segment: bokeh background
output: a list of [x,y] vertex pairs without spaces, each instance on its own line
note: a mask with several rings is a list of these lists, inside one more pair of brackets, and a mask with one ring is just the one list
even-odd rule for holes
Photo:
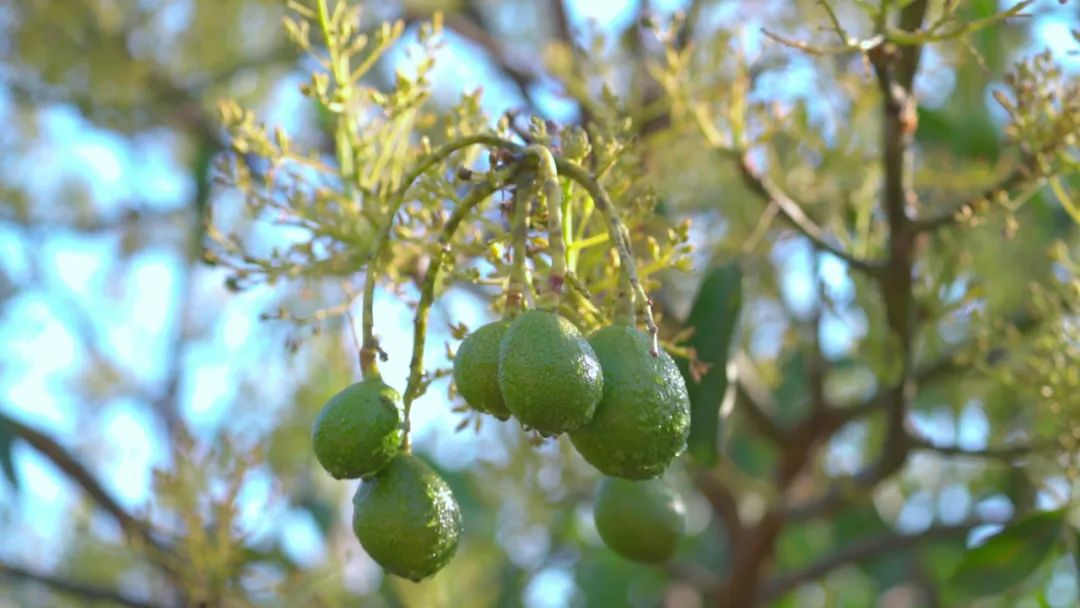
[[[284,304],[310,315],[340,294],[334,283],[316,290],[288,282],[241,291],[228,289],[225,270],[202,263],[203,221],[211,209],[226,222],[242,207],[239,193],[214,183],[213,161],[228,144],[218,124],[216,101],[233,97],[305,142],[329,141],[319,116],[298,91],[313,67],[290,47],[280,25],[284,3],[258,0],[9,0],[0,7],[0,413],[41,430],[76,458],[124,508],[166,530],[185,525],[184,510],[210,510],[206,522],[228,520],[235,540],[266,558],[255,564],[207,548],[206,570],[238,568],[235,598],[281,605],[450,606],[700,606],[696,591],[659,570],[629,565],[602,549],[591,523],[588,498],[595,476],[562,441],[532,448],[515,424],[492,421],[460,433],[443,380],[415,405],[416,446],[446,474],[466,509],[467,536],[461,554],[447,572],[421,587],[385,578],[348,531],[350,485],[334,482],[318,469],[307,445],[311,418],[325,399],[359,373],[344,319],[329,319],[316,336],[259,316]],[[365,2],[364,23],[404,17],[411,28],[438,7],[451,15],[433,79],[434,103],[451,104],[464,92],[482,88],[481,104],[494,120],[507,109],[520,108],[560,122],[578,120],[581,108],[545,64],[551,45],[570,42],[619,62],[635,54],[633,40],[642,11],[662,22],[691,3],[672,1],[473,2]],[[126,548],[116,522],[48,458],[0,427],[0,562],[59,577],[111,586],[133,597],[153,597],[164,584],[136,551]],[[925,104],[919,144],[984,168],[999,160],[1001,116],[990,97],[990,88],[1014,59],[1050,47],[1072,77],[1079,75],[1076,4],[1045,0],[1030,6],[1030,15],[973,39],[981,58],[954,48],[928,53],[917,88]],[[809,244],[781,228],[767,234],[763,269],[774,276],[748,294],[741,335],[747,353],[778,370],[795,324],[814,306],[820,280],[840,306],[826,313],[820,340],[827,356],[849,356],[871,323],[853,303],[855,289],[842,261],[813,255]],[[811,38],[825,19],[814,2],[761,1],[702,3],[697,35],[733,30],[748,56],[768,59],[755,95],[802,107],[826,139],[845,128],[848,108],[826,81],[821,60],[778,50],[760,28]],[[980,475],[993,464],[919,454],[878,502],[882,519],[899,531],[915,531],[972,517],[1007,518],[1014,508],[1009,496],[987,490]],[[673,276],[667,297],[674,314],[684,314],[702,268],[725,248],[715,244],[733,215],[759,212],[731,172],[717,172],[684,146],[675,148],[656,184],[696,223],[692,234],[701,254],[695,273]],[[917,606],[914,583],[850,566],[785,598],[790,606]],[[912,422],[934,441],[979,450],[998,433],[983,402],[951,399],[915,411]],[[383,375],[400,387],[406,376],[413,290],[377,293],[378,329],[389,356]],[[672,481],[686,492],[690,537],[684,559],[722,565],[723,542],[709,505],[678,471]],[[452,292],[433,311],[430,365],[444,364],[451,321],[477,326],[491,316],[483,300],[465,290]],[[876,435],[867,425],[854,424],[828,446],[824,467],[837,474],[858,469]],[[85,603],[32,582],[0,579],[0,606],[65,606]],[[1050,607],[1077,606],[1077,582],[1067,557],[1048,565],[1039,588]],[[785,539],[781,554],[793,556],[830,546],[835,535],[825,522]],[[372,74],[374,87],[416,64],[409,33]],[[1070,492],[1066,478],[1050,474],[1035,500],[1049,509]],[[252,242],[264,249],[296,237],[281,229],[251,229]],[[640,84],[617,67],[596,75],[620,90]],[[974,13],[1000,8],[991,0],[969,2]],[[236,475],[236,453],[251,457],[250,469]],[[234,496],[231,509],[215,512],[210,503]],[[1035,606],[1034,594],[1007,605]],[[1039,211],[1050,225],[1065,216]]]

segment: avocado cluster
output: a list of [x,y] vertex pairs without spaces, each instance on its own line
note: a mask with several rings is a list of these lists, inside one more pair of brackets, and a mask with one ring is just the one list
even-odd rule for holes
[[580,455],[603,474],[594,501],[594,520],[602,541],[618,554],[641,563],[660,563],[671,557],[683,532],[683,503],[660,477],[685,448],[690,426],[690,404],[686,385],[676,365],[667,352],[651,353],[651,337],[634,327],[622,323],[603,327],[587,338],[569,321],[551,310],[529,310],[512,321],[500,320],[480,327],[462,341],[454,361],[454,377],[459,393],[473,409],[506,420],[514,416],[524,427],[548,436],[566,433]]
[[643,480],[659,477],[685,448],[690,424],[690,403],[685,383],[672,358],[662,350],[655,356],[650,352],[651,340],[647,334],[629,325],[618,324],[601,328],[586,339],[571,322],[554,312],[530,309],[511,322],[499,321],[480,327],[463,341],[454,362],[454,377],[460,394],[471,407],[505,420],[513,415],[524,427],[548,436],[566,433],[585,460],[606,475],[631,480]]
[[[463,341],[454,362],[454,376],[459,392],[472,408],[504,420],[514,417],[525,427],[547,436],[566,434],[584,459],[605,475],[596,495],[595,520],[600,536],[613,550],[627,558],[648,563],[662,562],[671,555],[682,532],[682,504],[659,478],[685,448],[690,422],[689,400],[683,379],[667,352],[650,353],[650,336],[627,324],[604,327],[587,338],[569,321],[552,310],[529,310],[510,321],[499,321],[480,327]],[[312,431],[313,450],[320,465],[335,479],[361,479],[353,498],[353,531],[366,552],[388,572],[418,582],[442,569],[456,553],[462,529],[461,510],[447,482],[415,455],[402,450],[402,405],[399,393],[376,376],[351,385],[334,395],[317,415]]]
[[463,340],[454,361],[454,378],[460,394],[471,407],[505,420],[514,415],[526,429],[534,429],[547,437],[577,430],[591,419],[601,399],[603,381],[599,360],[589,343],[571,322],[554,312],[543,310],[529,310],[510,322],[499,321],[482,326]]
[[317,416],[312,429],[313,450],[320,465],[335,479],[362,479],[353,497],[353,530],[365,551],[388,572],[415,581],[428,577],[446,565],[456,552],[462,528],[460,508],[447,483],[418,457],[401,449],[402,437],[401,399],[398,392],[378,378],[371,378],[348,386],[330,399]]

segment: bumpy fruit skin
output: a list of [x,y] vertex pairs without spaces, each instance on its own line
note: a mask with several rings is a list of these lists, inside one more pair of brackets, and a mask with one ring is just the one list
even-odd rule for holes
[[501,420],[507,420],[511,415],[505,404],[498,382],[498,364],[500,344],[510,323],[509,321],[498,321],[481,326],[463,340],[454,359],[454,378],[458,391],[467,403],[476,410],[494,415]]
[[369,379],[349,386],[330,399],[317,416],[312,431],[314,453],[320,464],[333,478],[342,479],[366,478],[374,475],[391,461],[400,450],[402,417],[400,396],[394,389],[378,379]]
[[591,419],[601,396],[603,380],[599,362],[593,350],[574,325],[556,313],[539,310],[531,310],[520,315],[508,328],[500,345],[498,372],[498,383],[508,409],[526,427],[535,429],[545,435],[554,435],[575,430]]
[[661,480],[632,481],[616,478],[606,477],[599,484],[594,501],[594,522],[601,538],[609,548],[628,559],[644,563],[658,563],[666,561],[674,553],[685,526],[683,503],[676,493]]
[[591,421],[570,435],[572,443],[584,459],[606,475],[636,480],[658,477],[685,448],[690,426],[690,404],[684,380],[670,356],[662,350],[657,358],[649,353],[650,340],[647,334],[631,326],[613,325],[598,330],[589,339],[603,369],[603,396]]
[[417,582],[435,573],[447,564],[456,552],[462,528],[460,508],[447,483],[426,464],[414,455],[402,453],[373,478],[362,482],[353,497],[353,530],[365,550],[378,564],[391,573]]

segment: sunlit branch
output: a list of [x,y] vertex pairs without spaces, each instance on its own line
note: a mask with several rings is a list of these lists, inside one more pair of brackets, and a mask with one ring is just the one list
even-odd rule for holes
[[854,40],[838,45],[825,47],[812,44],[804,41],[792,39],[763,28],[761,31],[763,35],[785,46],[816,56],[830,56],[861,52],[865,52],[883,43],[885,38],[879,35],[863,40]]

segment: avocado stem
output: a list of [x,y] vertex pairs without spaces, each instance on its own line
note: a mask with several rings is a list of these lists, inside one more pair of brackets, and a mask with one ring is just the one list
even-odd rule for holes
[[406,196],[412,185],[423,175],[433,167],[461,149],[474,145],[483,144],[505,148],[510,143],[513,150],[519,148],[511,143],[490,134],[477,134],[459,138],[448,142],[432,151],[420,160],[416,165],[403,179],[397,189],[391,195],[382,224],[376,229],[367,261],[362,310],[362,346],[360,355],[362,378],[380,378],[377,366],[377,359],[384,355],[374,335],[373,303],[375,289],[378,277],[378,259],[389,242],[394,219],[406,200]]
[[555,158],[549,149],[541,144],[529,145],[525,150],[527,157],[535,156],[537,161],[537,179],[540,183],[540,189],[546,201],[547,214],[548,241],[551,264],[549,273],[547,298],[555,309],[560,305],[563,288],[567,278],[567,250],[563,236],[562,191],[559,182]]
[[592,198],[596,206],[604,215],[609,236],[618,256],[620,267],[620,275],[626,288],[625,297],[634,314],[631,318],[631,324],[636,323],[635,315],[640,314],[644,319],[650,338],[650,355],[659,357],[658,333],[651,307],[651,303],[638,277],[630,245],[629,233],[619,217],[617,210],[605,189],[588,171],[576,164],[556,159],[558,171],[583,186]]
[[443,263],[451,254],[450,242],[465,217],[505,183],[507,176],[497,176],[474,186],[462,201],[458,204],[444,224],[439,234],[437,248],[428,265],[420,291],[420,297],[414,319],[413,345],[408,378],[403,397],[404,413],[403,439],[402,446],[404,450],[408,450],[411,426],[410,419],[412,402],[422,393],[423,371],[423,356],[428,326],[429,313],[434,300],[435,285]]
[[522,170],[515,180],[510,238],[511,238],[511,266],[505,296],[504,319],[515,318],[519,312],[525,308],[525,294],[529,281],[526,264],[527,250],[529,206],[534,192],[534,173],[528,170]]

